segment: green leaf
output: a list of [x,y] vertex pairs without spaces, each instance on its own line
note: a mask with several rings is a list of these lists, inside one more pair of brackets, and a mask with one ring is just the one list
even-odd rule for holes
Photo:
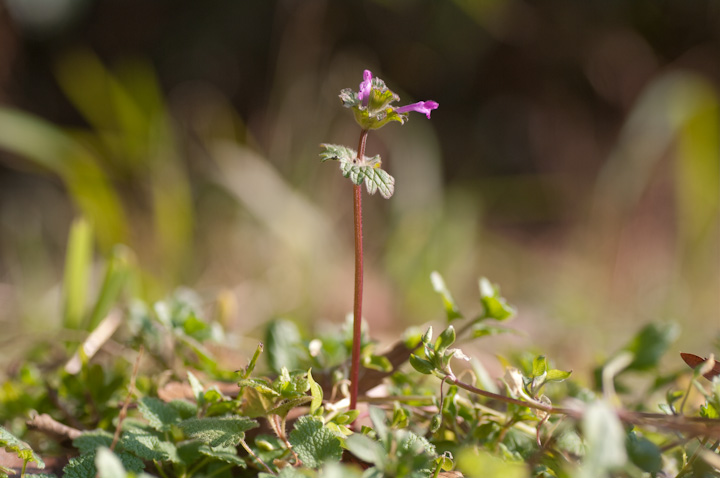
[[[95,478],[97,474],[97,470],[95,464],[95,460],[97,452],[90,453],[81,455],[70,460],[68,464],[63,469],[63,478]],[[144,464],[141,459],[125,452],[121,452],[116,455],[120,460],[124,469],[130,472],[139,473],[144,469]]]
[[543,375],[547,372],[547,361],[546,357],[541,355],[537,357],[533,360],[532,371],[532,377],[539,377]]
[[204,405],[204,388],[200,381],[198,380],[192,372],[188,371],[187,373],[189,382],[194,396],[199,406]]
[[655,474],[661,471],[662,465],[662,458],[660,448],[645,437],[639,436],[632,430],[628,435],[626,442],[626,447],[628,455],[633,464],[634,464],[647,473]]
[[93,249],[93,235],[90,223],[85,218],[78,218],[73,223],[69,234],[65,266],[65,272],[63,284],[64,322],[65,327],[75,329],[81,326],[86,305],[87,293]]
[[336,160],[343,162],[348,162],[352,163],[357,157],[357,151],[342,145],[330,144],[324,143],[319,146],[324,150],[320,153],[321,161]]
[[370,354],[363,356],[362,363],[365,368],[376,370],[382,372],[391,372],[393,369],[392,365],[388,357]]
[[[472,333],[471,334],[472,338],[478,338],[488,336],[493,336],[502,334],[507,333],[517,333],[516,331],[510,328],[503,327],[491,325],[485,322],[480,322],[473,325],[471,329]],[[485,317],[482,317],[478,320],[481,320]]]
[[641,329],[629,344],[623,349],[632,353],[634,357],[633,360],[625,370],[645,371],[656,368],[661,357],[666,353],[670,346],[678,337],[680,330],[679,326],[673,323],[665,324],[650,323]]
[[303,396],[285,401],[278,406],[268,411],[267,413],[270,414],[278,415],[282,417],[286,417],[290,410],[297,407],[305,405],[310,402],[312,402],[312,397],[308,396]]
[[270,397],[279,397],[282,395],[280,393],[272,388],[268,382],[262,379],[243,379],[238,382],[238,385],[241,389],[247,387],[255,390],[261,394]]
[[212,447],[225,446],[236,446],[245,436],[244,432],[258,426],[257,421],[244,417],[232,416],[229,417],[193,418],[180,422],[179,426],[188,437],[196,438]]
[[7,430],[0,426],[0,447],[3,447],[6,451],[14,453],[25,462],[31,461],[36,463],[38,468],[42,469],[46,466],[43,461],[28,445],[17,438]]
[[301,335],[296,325],[292,321],[281,319],[271,321],[267,328],[265,344],[267,347],[268,364],[274,372],[279,373],[283,367],[292,370],[300,368],[301,361],[300,354],[305,352],[300,348],[301,340]]
[[314,414],[316,410],[318,410],[322,404],[323,397],[323,393],[322,389],[318,383],[313,379],[311,371],[313,369],[309,369],[307,375],[308,382],[310,385],[310,391],[312,398],[310,408],[310,413]]
[[176,399],[169,402],[168,405],[177,411],[181,419],[185,419],[193,417],[197,415],[198,409],[196,405],[185,400]]
[[304,465],[313,468],[318,468],[326,463],[332,463],[340,461],[342,450],[339,439],[328,429],[324,427],[322,421],[308,416],[302,416],[297,421],[294,429],[290,434],[289,440],[293,447],[293,450],[298,454]]
[[134,262],[134,257],[132,251],[125,246],[117,245],[113,249],[112,254],[107,264],[105,275],[88,323],[88,330],[94,329],[106,316],[119,297],[124,285],[127,283],[131,276],[131,266]]
[[113,439],[113,435],[107,431],[101,430],[95,430],[93,431],[83,432],[82,434],[73,440],[72,444],[83,454],[91,452],[101,447],[110,447]]
[[385,463],[387,460],[387,452],[381,444],[362,434],[356,433],[346,439],[345,444],[348,450],[359,459],[376,465],[380,468],[383,468]]
[[489,318],[500,321],[506,320],[514,316],[516,312],[514,308],[508,305],[503,297],[500,296],[500,292],[498,287],[491,284],[489,280],[485,278],[481,278],[479,282],[480,296],[480,300],[484,310],[484,314],[483,318]]
[[138,431],[125,431],[118,444],[119,449],[130,452],[136,456],[145,460],[165,460],[169,457],[169,453],[163,449],[162,443],[159,437],[150,433]]
[[468,476],[480,476],[510,478],[524,478],[528,476],[528,471],[523,463],[510,461],[505,461],[501,458],[490,454],[484,451],[479,452],[471,448],[465,448],[459,455],[457,461],[457,470]]
[[204,444],[199,448],[199,452],[204,455],[220,461],[238,466],[245,469],[247,466],[246,462],[238,456],[236,448],[231,446],[229,447],[212,447]]
[[424,374],[431,374],[435,370],[435,366],[429,361],[418,356],[414,354],[411,354],[409,361],[412,367],[417,371]]
[[356,185],[361,185],[364,183],[369,194],[373,194],[378,191],[386,199],[391,197],[394,192],[394,185],[395,181],[393,177],[385,171],[380,168],[381,163],[380,156],[369,157],[365,156],[361,161],[357,156],[357,152],[344,146],[331,144],[320,144],[323,149],[320,155],[323,161],[332,160],[338,160],[340,163],[340,168],[344,177],[348,178]]
[[177,425],[181,420],[179,412],[171,405],[153,397],[144,397],[138,401],[138,409],[152,428],[161,432],[169,431],[173,425]]
[[455,342],[456,338],[456,333],[454,328],[451,324],[441,333],[436,341],[435,345],[435,349],[438,354],[443,354],[447,348]]
[[545,378],[546,383],[551,381],[560,382],[564,381],[572,375],[572,371],[565,371],[554,369],[552,369],[547,372],[547,376]]
[[432,285],[435,292],[441,295],[448,323],[456,319],[464,318],[446,285],[442,276],[437,271],[433,271],[430,276]]

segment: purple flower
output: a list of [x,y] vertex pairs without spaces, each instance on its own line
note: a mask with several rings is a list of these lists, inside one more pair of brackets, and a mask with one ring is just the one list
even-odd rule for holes
[[368,105],[368,103],[372,85],[372,74],[370,70],[365,70],[363,74],[364,81],[360,83],[358,97],[362,102],[363,107]]
[[422,101],[416,103],[400,107],[394,110],[398,113],[406,113],[412,111],[425,114],[429,120],[431,116],[431,111],[438,108],[439,104],[434,101]]

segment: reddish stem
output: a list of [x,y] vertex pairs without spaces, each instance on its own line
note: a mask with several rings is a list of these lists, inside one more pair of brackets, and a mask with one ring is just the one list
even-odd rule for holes
[[[356,409],[358,392],[360,361],[361,337],[362,307],[363,279],[363,247],[362,224],[362,192],[361,185],[354,185],[354,203],[355,263],[354,300],[353,315],[353,341],[351,363],[350,410]],[[364,156],[366,140],[368,131],[362,129],[360,137],[358,151],[358,157],[361,161]]]

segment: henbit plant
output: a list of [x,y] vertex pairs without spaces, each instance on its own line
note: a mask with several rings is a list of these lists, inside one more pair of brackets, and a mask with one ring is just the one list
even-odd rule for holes
[[374,194],[377,190],[386,199],[393,195],[395,179],[380,167],[381,163],[379,155],[371,157],[365,156],[367,136],[370,130],[378,129],[392,122],[406,123],[409,112],[424,113],[429,120],[432,111],[440,106],[434,101],[424,101],[399,107],[392,104],[400,100],[399,96],[389,89],[381,79],[373,76],[370,70],[365,69],[358,93],[348,88],[341,90],[340,95],[344,107],[352,109],[355,120],[361,128],[357,152],[344,146],[329,144],[322,144],[323,151],[321,155],[322,160],[338,160],[343,176],[352,180],[354,197],[353,204],[354,209],[355,269],[353,314],[353,342],[351,364],[350,410],[356,409],[358,392],[360,362],[363,284],[363,244],[362,221],[362,184],[364,183],[369,194]]

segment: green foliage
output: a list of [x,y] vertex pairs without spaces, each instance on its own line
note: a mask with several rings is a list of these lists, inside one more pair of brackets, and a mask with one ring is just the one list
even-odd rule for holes
[[[355,432],[351,424],[361,415],[343,402],[351,340],[350,330],[326,331],[315,337],[305,337],[289,320],[269,323],[264,346],[258,344],[246,367],[233,374],[214,365],[205,344],[219,337],[214,325],[201,317],[195,295],[185,290],[151,306],[143,305],[128,323],[127,344],[144,343],[162,367],[141,372],[136,381],[135,399],[114,450],[110,453],[119,405],[127,394],[131,365],[123,360],[101,365],[97,356],[84,361],[77,374],[69,374],[61,367],[48,374],[32,363],[19,368],[18,375],[0,386],[0,411],[23,415],[31,407],[43,413],[56,409],[46,393],[51,382],[57,391],[56,399],[89,429],[73,440],[74,456],[63,470],[64,476],[89,478],[94,476],[123,477],[145,476],[142,470],[165,477],[217,476],[358,477],[361,472],[345,462],[350,454],[366,464],[365,477],[399,477],[428,478],[457,468],[465,476],[535,476],[540,477],[657,475],[682,468],[681,478],[710,475],[716,451],[681,440],[698,433],[697,423],[681,421],[689,413],[716,422],[720,408],[720,379],[708,383],[698,371],[685,370],[686,386],[677,385],[682,374],[661,375],[656,365],[678,331],[672,326],[648,325],[604,366],[597,390],[588,390],[573,380],[572,372],[556,368],[546,355],[524,352],[503,363],[506,370],[502,383],[492,378],[479,360],[471,359],[468,369],[458,343],[479,338],[481,327],[508,321],[514,311],[495,286],[481,285],[481,312],[476,315],[461,313],[438,273],[432,279],[445,311],[443,321],[452,322],[437,333],[430,326],[409,343],[407,372],[391,356],[377,356],[366,329],[362,337],[361,352],[367,373],[385,373],[388,397],[373,398],[379,405],[368,408],[372,426]],[[194,371],[179,371],[187,399],[160,399],[156,375],[164,366],[162,337],[174,343],[175,364],[196,364]],[[631,407],[622,408],[623,390],[614,388],[614,380],[628,369],[641,376],[650,391]],[[24,460],[42,462],[41,458],[6,429],[0,429],[1,444]],[[660,417],[639,412],[657,397],[666,397],[660,408],[669,414],[667,430]],[[233,377],[238,381],[237,395],[228,392],[214,381]],[[270,429],[259,435],[245,433],[266,421]],[[702,403],[694,406],[688,396],[699,392]],[[267,366],[260,360],[263,351],[267,352]]]
[[0,447],[4,448],[7,452],[14,453],[24,462],[23,469],[27,464],[29,462],[33,462],[37,464],[39,468],[44,468],[45,465],[42,459],[25,443],[20,440],[4,428],[0,426]]
[[344,177],[349,178],[354,184],[359,186],[364,183],[368,193],[373,194],[378,191],[386,199],[390,198],[394,193],[394,186],[395,182],[394,178],[380,167],[381,163],[380,156],[378,155],[371,157],[364,156],[362,160],[357,157],[357,152],[349,148],[340,145],[326,144],[321,144],[323,150],[320,154],[322,161],[333,160],[339,161],[341,171]]
[[318,468],[327,463],[339,462],[342,452],[339,439],[327,428],[323,426],[322,420],[307,416],[303,416],[298,419],[293,430],[290,435],[289,440],[293,447],[293,449],[298,455],[304,465],[313,468]]
[[212,447],[221,447],[236,446],[243,440],[245,436],[244,432],[258,426],[256,421],[243,417],[234,417],[193,418],[182,421],[178,426],[189,438],[196,438]]

